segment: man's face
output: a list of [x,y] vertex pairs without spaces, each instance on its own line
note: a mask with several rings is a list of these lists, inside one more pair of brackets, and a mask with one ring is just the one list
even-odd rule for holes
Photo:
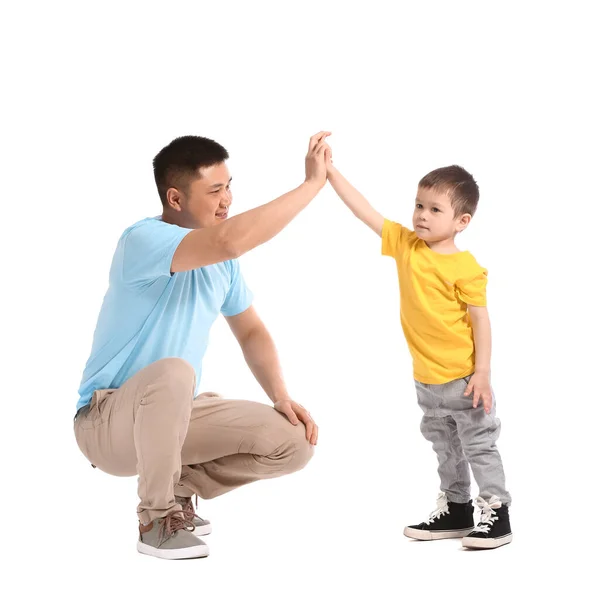
[[469,216],[466,220],[463,215],[459,218],[454,218],[454,210],[452,206],[450,197],[444,192],[439,192],[432,189],[425,189],[418,187],[413,218],[413,228],[418,237],[427,242],[435,242],[447,239],[453,238],[456,233],[463,230],[469,221]]
[[176,190],[174,198],[178,199],[179,225],[195,229],[210,227],[223,222],[228,216],[229,208],[232,202],[231,183],[231,177],[226,164],[222,162],[208,167],[199,168],[200,177],[190,182],[185,191]]

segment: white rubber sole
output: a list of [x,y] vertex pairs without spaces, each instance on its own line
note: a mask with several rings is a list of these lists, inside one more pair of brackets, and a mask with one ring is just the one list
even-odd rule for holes
[[166,550],[153,547],[138,540],[137,545],[137,549],[140,553],[164,559],[177,559],[200,558],[205,557],[209,555],[209,549],[207,545],[201,545],[178,549],[170,549]]
[[482,538],[463,538],[462,542],[462,546],[466,548],[477,549],[493,549],[507,544],[511,542],[513,537],[512,533],[499,538],[492,538],[488,539]]
[[207,524],[207,525],[196,527],[193,532],[196,536],[204,536],[208,535],[212,533],[212,529],[211,524]]
[[470,528],[459,530],[429,531],[406,527],[403,532],[406,537],[422,541],[428,541],[446,539],[463,538],[473,531],[474,528]]

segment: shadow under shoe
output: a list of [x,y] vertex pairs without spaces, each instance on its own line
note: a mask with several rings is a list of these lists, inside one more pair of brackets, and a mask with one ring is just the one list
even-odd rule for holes
[[413,525],[409,526],[404,529],[404,535],[409,538],[417,540],[425,541],[456,538],[462,538],[470,533],[474,527],[474,522],[473,518],[474,508],[471,500],[466,503],[456,503],[448,501],[445,493],[441,492],[437,498],[437,509],[431,513],[428,519],[418,525]]
[[193,533],[194,526],[184,513],[179,511],[168,514],[164,517],[156,519],[147,525],[139,524],[139,538],[136,549],[141,553],[165,559],[181,559],[206,557],[209,553],[208,546]]

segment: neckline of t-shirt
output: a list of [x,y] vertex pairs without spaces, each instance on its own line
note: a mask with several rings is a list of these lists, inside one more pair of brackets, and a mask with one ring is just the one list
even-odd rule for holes
[[420,239],[420,240],[425,248],[431,253],[436,256],[443,257],[455,257],[457,256],[469,254],[469,251],[460,251],[447,254],[443,253],[440,253],[433,250],[427,245],[425,241]]

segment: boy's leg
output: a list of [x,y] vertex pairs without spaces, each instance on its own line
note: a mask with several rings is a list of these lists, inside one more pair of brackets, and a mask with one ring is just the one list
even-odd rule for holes
[[470,476],[468,463],[461,444],[456,424],[452,417],[444,413],[441,407],[443,398],[441,392],[442,386],[423,384],[416,381],[418,403],[424,413],[420,428],[424,437],[431,442],[438,459],[438,472],[441,483],[441,490],[446,494],[448,501],[456,503],[468,503],[470,499]]
[[179,479],[181,470],[181,450],[188,428],[195,386],[195,373],[193,367],[181,358],[167,358],[156,362],[141,370],[116,390],[100,390],[95,393],[89,406],[78,414],[74,427],[78,444],[81,450],[91,463],[107,473],[119,476],[131,476],[138,474],[138,494],[141,501],[138,507],[138,516],[143,525],[182,508],[174,500],[174,486]]
[[205,499],[213,498],[246,484],[262,479],[274,478],[297,471],[304,467],[313,455],[313,448],[307,440],[305,426],[301,423],[294,427],[286,417],[270,406],[260,403],[243,400],[227,400],[216,397],[200,396],[194,400],[188,431],[182,450],[182,473],[180,481],[175,487],[176,496],[187,497],[196,494]]
[[457,425],[457,430],[465,454],[479,488],[479,495],[488,502],[494,495],[500,500],[503,506],[510,506],[512,498],[506,488],[504,471],[502,461],[496,443],[501,430],[501,421],[496,417],[495,408],[495,400],[493,396],[493,405],[490,415],[485,412],[481,401],[476,410],[472,406],[472,395],[468,397],[463,396],[469,377],[451,383],[457,384],[452,398],[447,397],[447,405],[453,405],[452,415]]
[[457,408],[453,413],[463,447],[479,487],[479,498],[475,501],[481,510],[479,524],[468,536],[462,539],[462,545],[467,548],[496,548],[510,543],[513,537],[510,523],[509,512],[511,497],[506,488],[503,466],[496,444],[502,425],[495,415],[495,397],[490,414],[485,413],[482,401],[477,408],[472,408],[472,396],[463,397],[469,378],[465,378],[455,383],[460,388],[459,399],[455,397],[454,402],[457,406],[461,404],[464,408]]

